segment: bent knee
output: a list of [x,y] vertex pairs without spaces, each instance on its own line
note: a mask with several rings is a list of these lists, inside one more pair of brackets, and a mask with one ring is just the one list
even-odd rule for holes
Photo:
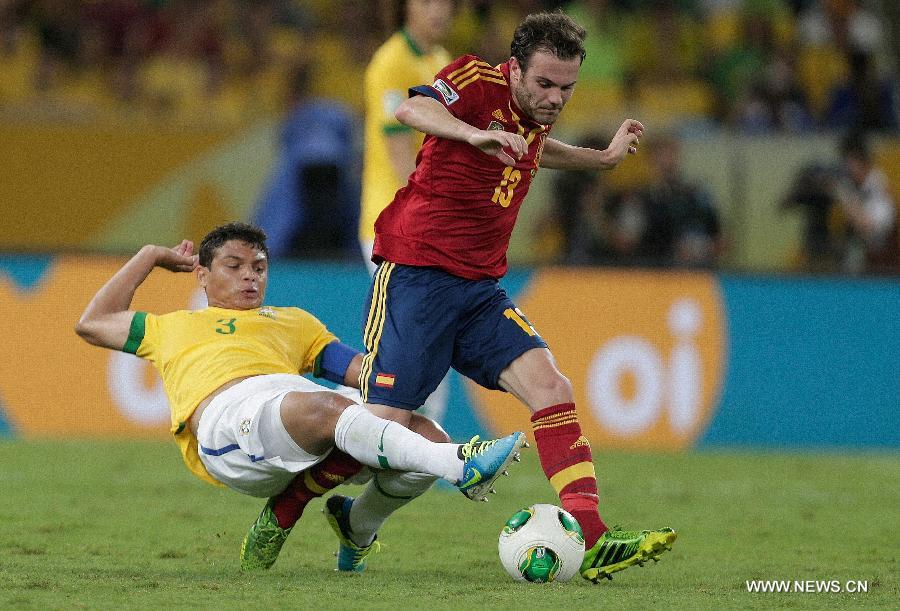
[[565,403],[570,403],[574,401],[574,392],[572,384],[567,377],[555,370],[552,374],[545,375],[532,381],[526,396],[526,403],[533,412],[550,406]]
[[573,396],[573,385],[567,377],[558,371],[552,373],[541,377],[534,382],[534,387],[541,395],[562,401],[569,401]]
[[315,430],[319,428],[326,430],[333,430],[334,425],[341,414],[348,406],[355,403],[351,400],[334,392],[326,391],[318,392],[289,392],[283,399],[281,405],[281,415],[285,425],[292,429],[291,425],[300,426],[309,430]]
[[410,421],[407,428],[432,442],[443,443],[448,443],[452,440],[449,436],[438,423],[418,413],[411,413]]

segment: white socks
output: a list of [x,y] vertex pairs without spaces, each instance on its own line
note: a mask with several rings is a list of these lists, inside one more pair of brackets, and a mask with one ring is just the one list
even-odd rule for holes
[[377,417],[360,405],[351,405],[344,410],[337,422],[334,435],[336,446],[362,463],[376,468],[427,474],[441,477],[454,484],[462,478],[463,462],[457,455],[458,444],[432,442],[395,422]]
[[376,533],[388,517],[395,511],[427,491],[437,478],[423,473],[412,473],[393,471],[379,471],[374,474],[373,478],[359,497],[354,500],[349,517],[351,532],[351,538],[356,545],[363,547],[370,545]]

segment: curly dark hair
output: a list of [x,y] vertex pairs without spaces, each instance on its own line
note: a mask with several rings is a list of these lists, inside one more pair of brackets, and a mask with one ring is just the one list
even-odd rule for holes
[[536,51],[549,51],[564,61],[578,57],[582,63],[585,57],[584,42],[586,35],[586,30],[560,9],[553,12],[534,13],[527,16],[516,28],[511,45],[511,56],[517,59],[523,71],[527,70],[528,61]]
[[215,255],[215,251],[230,240],[238,240],[260,250],[268,256],[268,249],[266,244],[267,236],[262,229],[253,225],[241,222],[231,222],[214,228],[202,239],[199,250],[199,265],[209,268]]

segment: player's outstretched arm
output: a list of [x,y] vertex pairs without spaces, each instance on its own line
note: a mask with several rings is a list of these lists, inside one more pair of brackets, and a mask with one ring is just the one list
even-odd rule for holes
[[598,169],[611,169],[617,166],[627,154],[635,154],[641,137],[643,136],[644,128],[640,122],[632,119],[626,119],[619,128],[606,149],[601,150],[572,146],[551,138],[547,138],[541,160],[541,166],[547,168],[569,170]]
[[528,151],[523,136],[498,130],[481,130],[455,117],[439,101],[420,95],[409,98],[399,106],[394,116],[402,123],[427,134],[442,138],[466,142],[488,154],[497,157],[507,165],[512,165]]
[[193,254],[193,243],[185,239],[179,246],[172,248],[150,245],[145,246],[126,263],[94,296],[86,308],[75,327],[76,333],[86,341],[94,345],[119,350],[125,345],[134,313],[129,310],[135,291],[156,266],[176,272],[191,272],[198,267],[198,256]]

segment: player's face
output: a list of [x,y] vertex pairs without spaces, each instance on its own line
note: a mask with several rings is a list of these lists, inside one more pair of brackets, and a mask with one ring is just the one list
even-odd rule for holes
[[253,309],[261,306],[264,297],[267,281],[268,262],[265,253],[247,243],[237,240],[229,240],[216,250],[209,268],[199,267],[199,277],[201,286],[205,289],[209,306],[241,310]]
[[850,155],[845,159],[845,165],[851,178],[856,184],[861,185],[865,180],[868,173],[868,169],[864,160],[856,156]]
[[427,36],[430,42],[434,45],[444,38],[450,26],[452,18],[454,5],[453,0],[409,0],[407,7],[407,24],[410,29],[423,36]]
[[529,118],[539,123],[548,125],[554,123],[563,108],[573,93],[581,63],[578,57],[563,61],[551,52],[539,50],[533,53],[528,63],[527,69],[523,71],[515,58],[510,59],[510,73],[516,102]]

